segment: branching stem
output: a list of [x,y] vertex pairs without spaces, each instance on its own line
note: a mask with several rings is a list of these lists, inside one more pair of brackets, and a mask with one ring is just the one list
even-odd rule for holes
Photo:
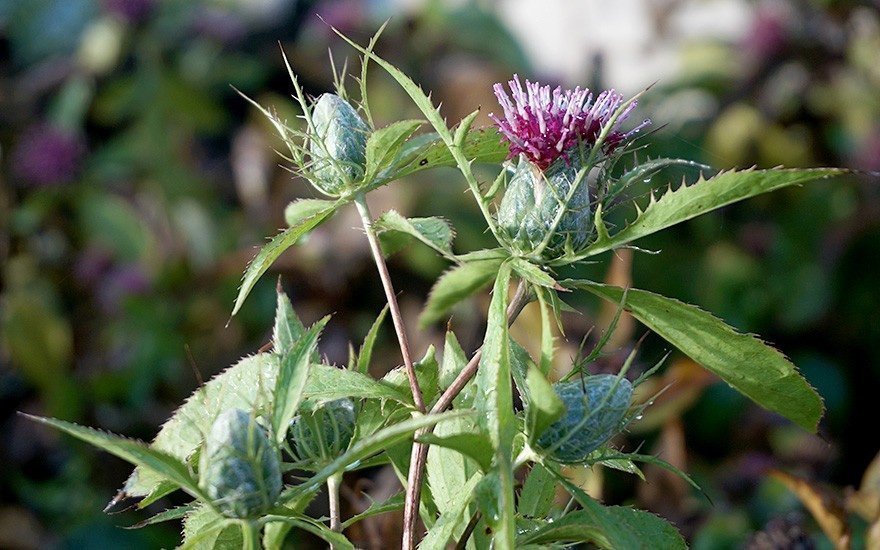
[[[428,452],[428,445],[423,443],[415,442],[412,448],[407,482],[404,515],[404,524],[402,546],[403,550],[413,550],[416,544],[415,531],[419,508],[422,481]],[[429,414],[438,414],[449,408],[454,400],[476,373],[480,362],[482,350],[478,349],[468,363],[441,396],[431,410]],[[508,325],[512,324],[531,299],[528,284],[521,280],[513,298],[508,305],[507,318]],[[416,438],[430,432],[433,428],[427,428],[416,433]]]

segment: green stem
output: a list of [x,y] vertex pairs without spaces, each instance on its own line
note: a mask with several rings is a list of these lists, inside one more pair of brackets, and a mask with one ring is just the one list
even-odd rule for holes
[[341,532],[340,490],[342,478],[342,474],[338,473],[329,477],[327,481],[328,494],[330,518],[330,527],[332,531]]
[[261,550],[260,537],[260,531],[261,527],[258,522],[247,520],[243,520],[241,525],[243,538],[242,545],[243,550]]

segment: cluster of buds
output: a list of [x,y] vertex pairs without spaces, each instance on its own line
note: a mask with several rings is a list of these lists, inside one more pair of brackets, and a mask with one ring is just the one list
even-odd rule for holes
[[626,100],[614,90],[607,90],[595,97],[586,89],[565,90],[527,81],[524,88],[517,75],[509,83],[511,96],[500,83],[493,88],[503,111],[503,119],[490,114],[509,147],[508,160],[519,157],[497,213],[498,227],[506,245],[520,253],[537,256],[544,260],[555,259],[568,252],[577,252],[588,244],[593,233],[591,209],[591,187],[588,180],[592,168],[623,152],[636,134],[651,122],[646,120],[626,132],[620,128],[636,106],[636,100]]

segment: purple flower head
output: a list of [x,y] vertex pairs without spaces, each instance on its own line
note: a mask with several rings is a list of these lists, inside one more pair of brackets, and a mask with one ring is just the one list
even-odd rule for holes
[[[504,140],[510,143],[509,159],[521,154],[543,171],[560,157],[567,157],[568,153],[580,144],[590,147],[595,144],[602,131],[611,121],[614,114],[625,102],[622,95],[613,90],[606,90],[594,98],[588,89],[564,90],[558,86],[551,90],[550,86],[527,80],[524,89],[517,74],[508,82],[512,97],[508,95],[501,83],[494,84],[494,92],[504,112],[503,120],[493,114],[489,115],[499,128]],[[604,151],[608,154],[651,122],[647,119],[628,132],[620,131],[620,126],[636,106],[637,101],[632,101],[619,115],[608,132],[602,145]]]

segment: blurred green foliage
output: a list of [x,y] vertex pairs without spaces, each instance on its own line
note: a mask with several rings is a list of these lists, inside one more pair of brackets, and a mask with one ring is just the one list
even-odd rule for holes
[[[314,13],[361,42],[396,9],[390,1],[322,1],[0,0],[0,332],[0,533],[0,547],[166,547],[177,539],[173,527],[120,531],[118,518],[99,512],[129,472],[120,462],[23,423],[15,410],[51,415],[149,439],[174,407],[204,378],[266,342],[275,299],[270,276],[259,284],[238,316],[228,319],[242,270],[263,238],[283,225],[283,206],[309,191],[279,166],[273,134],[230,85],[294,120],[296,115],[278,48],[280,40],[310,94],[332,89],[325,53],[355,59]],[[713,508],[695,496],[664,507],[611,474],[606,491],[608,500],[638,500],[677,522],[698,549],[736,547],[774,518],[799,508],[794,497],[763,476],[763,467],[774,463],[838,485],[855,485],[877,448],[877,438],[853,428],[854,419],[872,416],[880,377],[880,324],[875,319],[880,297],[880,192],[876,176],[858,174],[841,183],[822,183],[758,198],[650,238],[644,245],[663,254],[638,254],[633,266],[633,285],[703,306],[744,331],[760,333],[791,356],[827,401],[823,444],[749,405],[726,387],[711,386],[684,417],[689,467],[716,503]],[[664,80],[647,94],[641,110],[666,127],[649,137],[649,155],[691,158],[721,169],[736,166],[844,166],[866,171],[880,171],[880,12],[870,1],[752,3],[753,19],[742,42],[691,41],[679,53],[684,71]],[[492,112],[491,84],[515,72],[540,75],[496,13],[474,2],[455,9],[435,0],[393,19],[379,51],[440,98],[449,121],[460,118],[479,105]],[[275,265],[305,322],[336,310],[320,348],[333,361],[346,361],[348,340],[361,340],[384,301],[352,219],[342,214]],[[376,192],[377,211],[395,208],[411,216],[455,212],[456,252],[488,244],[479,214],[451,169]],[[404,310],[413,316],[444,263],[415,247],[394,259]],[[377,122],[419,116],[387,78],[376,72],[371,81]],[[394,338],[383,334],[376,355],[389,369],[395,366]],[[481,326],[479,309],[463,307],[456,312],[455,324]],[[588,316],[574,320],[569,339],[576,342],[596,320]],[[606,264],[580,267],[577,276],[604,277]],[[660,357],[659,341],[646,340],[644,356]],[[681,172],[655,177],[652,185],[678,180]],[[419,346],[440,334],[439,326],[421,337]],[[597,67],[591,80],[610,87]],[[817,529],[807,520],[809,535],[820,541]]]

